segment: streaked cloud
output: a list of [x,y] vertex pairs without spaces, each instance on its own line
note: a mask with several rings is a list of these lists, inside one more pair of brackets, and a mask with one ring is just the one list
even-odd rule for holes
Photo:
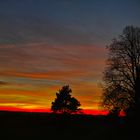
[[7,85],[10,83],[4,81],[0,81],[0,86]]
[[47,42],[50,44],[73,45],[86,45],[91,44],[93,43],[92,39],[92,35],[87,32],[78,29],[74,29],[66,25],[65,26],[59,23],[57,23],[49,19],[49,17],[44,19],[38,18],[40,17],[16,16],[12,17],[12,16],[0,14],[1,18],[0,27],[1,32],[0,33],[0,44],[17,44],[15,45],[26,44],[36,42]]
[[132,1],[128,0],[126,5],[126,0],[110,1],[101,1],[97,0],[91,1],[73,0],[69,1],[63,0],[49,0],[45,1],[31,0],[26,0],[22,1],[16,0],[13,1],[9,0],[4,1],[2,0],[0,2],[0,80],[0,106],[10,107],[31,108],[44,108],[42,107],[50,108],[51,102],[55,99],[55,94],[64,84],[69,84],[73,91],[73,96],[80,100],[83,108],[97,108],[100,101],[102,91],[98,84],[102,79],[102,73],[104,69],[107,52],[105,47],[110,41],[113,38],[120,34],[123,28],[127,25],[131,25],[140,26],[140,20],[137,15],[140,11],[139,4],[137,0]]
[[[0,64],[0,75],[1,79],[10,83],[11,84],[1,88],[0,91],[0,95],[11,95],[9,96],[5,96],[6,100],[1,96],[0,98],[6,103],[18,103],[29,104],[29,102],[35,104],[39,106],[45,106],[49,108],[53,99],[54,101],[56,91],[66,84],[70,85],[73,91],[73,95],[77,97],[85,107],[90,106],[97,106],[101,92],[97,84],[101,80],[101,76],[105,58],[106,56],[106,52],[105,48],[98,46],[64,46],[52,45],[45,43],[28,43],[30,44],[16,45],[0,45],[0,55],[1,59]],[[17,96],[16,101],[12,98]],[[98,100],[96,103],[95,100],[96,99]],[[38,100],[33,100],[35,98]],[[41,99],[44,98],[44,101]],[[26,98],[22,97],[25,96]]]

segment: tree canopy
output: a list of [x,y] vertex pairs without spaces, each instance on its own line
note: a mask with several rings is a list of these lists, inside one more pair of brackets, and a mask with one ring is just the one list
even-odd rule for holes
[[123,32],[118,38],[113,40],[111,44],[107,46],[108,51],[109,49],[109,54],[107,62],[107,66],[104,72],[104,80],[105,86],[104,84],[103,102],[103,106],[111,111],[117,109],[118,113],[122,110],[126,112],[127,113],[137,113],[140,108],[140,57],[140,28],[131,26],[128,26],[124,28]]
[[71,96],[72,91],[69,87],[68,85],[64,86],[63,85],[62,89],[58,90],[60,91],[56,93],[56,97],[54,101],[55,102],[52,102],[51,110],[56,113],[76,113],[82,109],[78,108],[81,106],[80,102],[75,98]]

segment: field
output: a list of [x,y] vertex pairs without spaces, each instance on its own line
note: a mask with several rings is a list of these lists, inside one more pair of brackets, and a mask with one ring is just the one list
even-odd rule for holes
[[111,118],[107,116],[103,116],[81,115],[63,115],[59,114],[43,113],[35,113],[13,112],[8,112],[2,111],[4,112],[0,112],[0,130],[1,128],[0,135],[1,139],[44,139],[42,140],[49,139],[56,139],[61,140],[68,139],[75,140],[73,139],[82,140],[89,140],[102,139],[106,140],[129,139],[134,139],[137,135],[135,130],[136,128],[137,127],[125,118]]

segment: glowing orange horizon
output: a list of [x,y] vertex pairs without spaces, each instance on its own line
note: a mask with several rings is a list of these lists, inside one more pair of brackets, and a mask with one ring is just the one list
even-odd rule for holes
[[[41,108],[37,109],[39,108],[33,109],[28,109],[13,107],[0,107],[0,111],[10,111],[19,112],[17,111],[22,112],[38,112],[42,113],[40,112],[44,113],[48,113],[53,112],[49,109],[39,109]],[[102,110],[88,109],[84,109],[82,110],[83,114],[90,115],[107,115],[108,113],[108,111]]]
[[[51,102],[55,99],[57,91],[64,85],[68,84],[72,90],[72,96],[79,100],[81,104],[81,108],[86,109],[93,109],[98,110],[102,93],[102,88],[97,84],[100,83],[102,75],[102,71],[104,67],[104,63],[106,55],[106,51],[105,47],[101,47],[97,45],[69,45],[68,46],[62,45],[54,45],[46,43],[38,43],[37,42],[24,44],[22,47],[18,47],[15,45],[0,45],[0,53],[2,57],[1,59],[0,68],[0,107],[5,108],[11,107],[10,111],[13,106],[13,110],[19,110],[20,106],[22,111],[35,111],[40,111],[40,109],[44,112],[44,108],[50,108]],[[27,51],[28,49],[28,53],[22,53]],[[35,109],[33,108],[39,108],[39,109]],[[6,49],[6,51],[2,51]]]

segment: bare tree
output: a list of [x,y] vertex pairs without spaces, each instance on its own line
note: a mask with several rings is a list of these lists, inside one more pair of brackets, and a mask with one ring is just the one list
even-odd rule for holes
[[118,111],[119,114],[119,111],[123,110],[129,113],[130,112],[138,112],[140,105],[140,28],[131,26],[128,26],[124,28],[122,35],[119,36],[118,39],[114,39],[110,45],[106,47],[109,51],[109,57],[107,61],[107,66],[104,72],[104,81],[105,83],[103,97],[103,103],[104,107],[110,110],[110,111],[115,109],[116,107]]

